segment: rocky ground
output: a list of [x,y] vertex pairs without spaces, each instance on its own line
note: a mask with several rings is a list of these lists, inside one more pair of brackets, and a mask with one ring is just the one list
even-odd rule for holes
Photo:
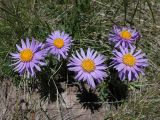
[[100,107],[96,110],[87,109],[83,107],[84,106],[80,104],[78,98],[77,100],[76,91],[77,91],[75,87],[68,87],[68,89],[64,92],[63,92],[61,97],[58,97],[58,100],[53,102],[49,101],[48,98],[45,100],[41,100],[40,98],[40,94],[37,93],[37,91],[30,93],[21,88],[18,88],[13,85],[9,80],[5,80],[0,86],[0,110],[1,108],[0,115],[2,120],[20,120],[24,119],[29,120],[45,120],[49,119],[56,120],[62,120],[60,119],[67,120],[103,120],[105,115],[106,108],[107,107],[103,105],[100,109]]

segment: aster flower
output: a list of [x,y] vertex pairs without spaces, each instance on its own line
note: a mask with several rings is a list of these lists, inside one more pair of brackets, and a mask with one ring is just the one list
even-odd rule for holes
[[52,54],[58,57],[58,59],[62,58],[65,59],[66,59],[66,58],[68,54],[68,52],[71,46],[71,40],[72,42],[71,38],[72,39],[69,35],[64,32],[61,33],[60,31],[54,31],[56,32],[52,32],[47,39],[47,44],[46,44],[51,54]]
[[30,77],[36,76],[35,75],[35,70],[41,71],[40,65],[43,66],[47,64],[45,63],[44,62],[45,56],[47,55],[47,51],[44,49],[43,48],[44,45],[43,44],[38,42],[39,41],[35,41],[35,39],[32,39],[32,40],[31,44],[28,38],[26,40],[26,44],[22,39],[21,42],[22,46],[20,48],[20,46],[16,44],[16,46],[18,50],[18,52],[14,53],[10,53],[12,58],[12,59],[15,63],[10,66],[14,66],[14,71],[18,72],[21,75],[27,74],[28,79]]
[[70,59],[70,63],[68,64],[69,68],[67,68],[71,71],[74,71],[76,75],[75,78],[76,79],[79,81],[87,81],[87,82],[90,86],[94,88],[96,87],[96,83],[99,83],[104,80],[107,76],[106,72],[105,71],[106,67],[104,63],[105,59],[106,60],[104,56],[99,54],[97,54],[97,52],[93,50],[92,51],[89,47],[88,49],[86,53],[86,55],[83,49],[81,47],[80,52],[76,51],[76,55],[72,54],[72,57]]
[[129,27],[120,27],[114,26],[112,31],[109,35],[109,41],[113,42],[115,45],[115,47],[117,47],[121,45],[124,47],[127,47],[132,45],[140,36],[139,32],[136,31],[136,30]]
[[129,50],[129,48],[125,48],[121,46],[119,47],[119,51],[115,50],[113,52],[114,56],[113,60],[114,68],[119,72],[119,76],[121,80],[125,80],[127,77],[129,81],[134,80],[136,80],[137,79],[139,74],[142,73],[140,74],[144,75],[143,68],[146,68],[144,67],[148,66],[148,59],[147,61],[146,56],[144,52],[143,54],[141,50],[136,51],[134,46],[133,48],[132,46]]

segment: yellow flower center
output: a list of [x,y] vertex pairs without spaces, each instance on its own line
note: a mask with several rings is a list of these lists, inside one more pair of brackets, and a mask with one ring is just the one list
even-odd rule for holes
[[84,59],[82,62],[81,66],[83,69],[84,70],[87,72],[91,72],[95,70],[95,64],[93,60],[86,58],[88,59]]
[[64,45],[64,40],[60,38],[58,38],[54,40],[53,45],[57,48],[59,49],[63,47]]
[[133,55],[129,54],[125,54],[123,57],[123,62],[126,66],[127,65],[131,67],[135,65],[136,61],[136,59]]
[[26,48],[25,50],[24,48],[24,50],[20,52],[20,57],[21,61],[26,62],[30,62],[32,59],[34,54],[33,53],[31,49]]
[[130,40],[132,36],[132,35],[129,31],[125,30],[121,31],[120,35],[123,39],[128,40]]

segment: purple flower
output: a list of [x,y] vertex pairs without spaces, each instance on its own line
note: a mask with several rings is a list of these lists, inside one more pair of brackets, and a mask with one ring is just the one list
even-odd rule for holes
[[68,54],[69,48],[70,50],[72,38],[67,34],[64,32],[60,33],[60,31],[55,31],[51,33],[47,39],[47,44],[46,44],[51,54],[52,54],[58,57],[58,59],[62,58],[65,59],[66,59],[66,58]]
[[121,45],[121,46],[126,47],[131,46],[136,40],[140,38],[140,36],[139,32],[138,32],[134,29],[127,27],[121,27],[113,26],[113,30],[112,31],[109,35],[109,42],[110,40],[113,44],[114,42],[115,47],[117,47]]
[[76,55],[72,54],[72,57],[70,59],[70,63],[68,64],[69,68],[67,68],[71,71],[74,71],[76,74],[75,79],[79,80],[80,81],[87,81],[87,82],[91,87],[95,88],[96,86],[95,82],[96,83],[99,83],[104,80],[107,76],[106,71],[105,73],[106,65],[104,63],[105,59],[106,60],[104,56],[103,55],[97,54],[97,52],[88,48],[86,55],[84,51],[81,47],[80,52],[76,51]]
[[39,41],[35,41],[35,39],[32,39],[32,40],[31,44],[28,38],[26,40],[26,44],[22,39],[21,41],[22,47],[20,47],[20,46],[16,44],[16,46],[18,50],[18,52],[14,53],[10,53],[14,62],[16,63],[12,64],[13,67],[14,65],[14,71],[18,72],[21,75],[27,74],[27,78],[35,76],[35,70],[41,71],[40,65],[43,66],[47,64],[45,63],[44,62],[45,56],[47,55],[47,51],[44,49],[43,48],[44,45],[43,44],[38,42]]
[[129,81],[134,80],[136,80],[137,79],[139,74],[142,73],[140,74],[144,75],[143,68],[147,66],[148,66],[148,60],[147,60],[144,52],[143,54],[141,50],[137,51],[136,52],[135,47],[131,47],[130,49],[122,47],[121,45],[119,48],[119,51],[115,50],[113,52],[114,56],[113,60],[114,68],[119,72],[119,76],[121,80],[125,80],[127,76],[129,80]]

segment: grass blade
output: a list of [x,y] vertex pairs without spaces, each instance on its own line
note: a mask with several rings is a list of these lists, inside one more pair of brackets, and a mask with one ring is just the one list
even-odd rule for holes
[[151,12],[152,20],[153,18],[153,23],[157,23],[156,22],[153,11],[151,4],[149,0],[146,0],[146,1]]

